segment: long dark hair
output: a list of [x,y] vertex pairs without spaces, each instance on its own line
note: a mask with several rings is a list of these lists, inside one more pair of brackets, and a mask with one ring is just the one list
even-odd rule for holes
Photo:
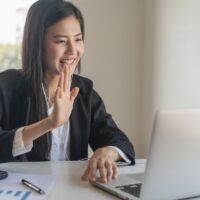
[[[29,124],[33,123],[45,118],[47,115],[47,107],[42,87],[42,83],[44,75],[43,50],[43,43],[46,32],[48,28],[56,23],[60,20],[64,18],[73,16],[79,21],[82,34],[84,39],[84,21],[81,13],[79,9],[71,3],[64,0],[39,0],[32,5],[29,10],[27,16],[24,31],[22,46],[22,65],[24,74],[27,84],[29,93],[31,109],[30,112]],[[33,156],[37,160],[46,160],[48,159],[51,147],[51,132],[45,134],[34,141],[33,149],[30,154],[32,158]],[[77,67],[80,72],[80,61]]]

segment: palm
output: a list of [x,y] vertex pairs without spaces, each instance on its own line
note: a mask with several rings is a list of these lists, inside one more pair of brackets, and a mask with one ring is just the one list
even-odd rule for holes
[[73,106],[74,100],[76,97],[79,91],[80,90],[76,87],[71,90],[70,92],[71,80],[70,66],[66,66],[64,70],[65,71],[61,73],[59,82],[55,97],[54,102],[54,106],[53,111],[50,117],[52,121],[53,126],[56,127],[60,126],[66,122],[69,118],[70,117]]

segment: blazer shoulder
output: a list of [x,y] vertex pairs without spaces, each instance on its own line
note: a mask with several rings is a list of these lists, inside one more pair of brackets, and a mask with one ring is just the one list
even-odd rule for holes
[[93,90],[93,81],[85,77],[78,75],[74,75],[73,78],[72,87],[79,87],[80,91],[84,93],[90,93],[88,92]]
[[4,88],[8,88],[11,89],[9,88],[14,87],[17,85],[15,84],[19,82],[19,80],[22,80],[23,76],[23,74],[21,70],[14,69],[10,69],[5,71],[4,71],[0,73],[0,87],[6,89]]

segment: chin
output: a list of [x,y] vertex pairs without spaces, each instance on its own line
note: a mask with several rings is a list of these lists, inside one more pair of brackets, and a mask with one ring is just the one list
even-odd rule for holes
[[64,71],[64,68],[63,67],[59,67],[59,69],[57,71],[60,73]]
[[56,75],[60,75],[60,73],[64,70],[60,68],[54,68],[54,70],[52,70],[52,74]]

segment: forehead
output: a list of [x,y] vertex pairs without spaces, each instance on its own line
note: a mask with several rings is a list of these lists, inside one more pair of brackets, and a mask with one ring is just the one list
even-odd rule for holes
[[46,33],[51,35],[58,34],[65,34],[70,35],[81,33],[81,30],[79,21],[73,16],[69,17],[67,17],[60,20],[59,21],[48,28]]

